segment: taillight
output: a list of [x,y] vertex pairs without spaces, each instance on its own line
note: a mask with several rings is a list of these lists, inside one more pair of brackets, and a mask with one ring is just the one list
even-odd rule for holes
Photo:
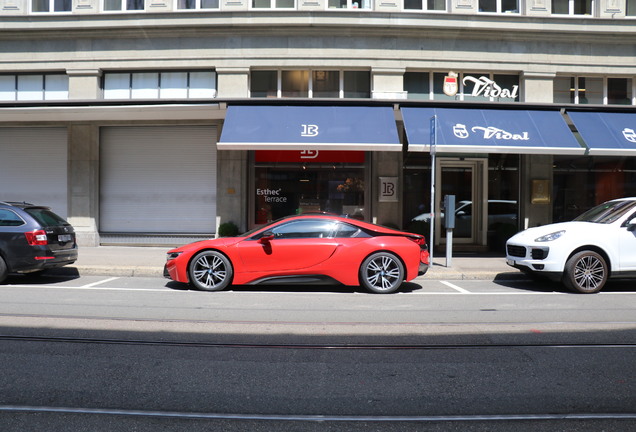
[[409,236],[411,237],[407,237],[411,240],[422,247],[422,246],[426,246],[426,242],[425,237],[421,236]]
[[48,239],[45,230],[35,230],[30,232],[25,232],[25,234],[28,244],[32,246],[43,245],[48,245]]

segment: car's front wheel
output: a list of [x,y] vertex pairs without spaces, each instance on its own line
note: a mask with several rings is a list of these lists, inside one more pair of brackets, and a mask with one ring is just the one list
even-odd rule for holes
[[231,263],[227,257],[221,253],[216,251],[204,251],[197,254],[192,260],[189,266],[189,274],[192,285],[199,290],[210,291],[219,291],[224,289],[231,284],[233,273],[233,269]]
[[383,252],[379,252],[371,255],[365,259],[360,268],[360,282],[366,289],[375,293],[391,293],[397,290],[404,280],[404,267],[400,259],[391,253]]
[[591,251],[583,251],[575,254],[567,260],[565,267],[563,278],[563,282],[570,290],[581,293],[597,293],[603,288],[608,278],[608,267],[604,258],[598,253]]

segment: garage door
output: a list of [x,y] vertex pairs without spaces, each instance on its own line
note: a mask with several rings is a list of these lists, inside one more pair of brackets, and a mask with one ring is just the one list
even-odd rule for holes
[[0,201],[26,201],[36,204],[50,206],[56,213],[65,218],[68,216],[68,192],[67,175],[68,165],[67,128],[37,128],[0,128]]
[[107,127],[101,129],[100,154],[100,232],[104,233],[207,234],[214,233],[216,224],[216,127],[172,126],[168,127]]

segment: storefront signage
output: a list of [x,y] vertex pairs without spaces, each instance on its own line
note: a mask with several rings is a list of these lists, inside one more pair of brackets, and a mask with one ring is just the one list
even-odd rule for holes
[[279,151],[275,150],[257,150],[255,153],[255,162],[260,163],[359,163],[361,164],[365,162],[365,152],[361,151],[352,151],[314,150],[306,149],[308,150],[283,150]]
[[[480,96],[498,98],[506,98],[517,99],[519,85],[513,85],[512,89],[503,89],[493,80],[485,76],[482,76],[478,78],[471,76],[464,76],[462,82],[465,88],[469,82],[474,84],[471,95],[474,97]],[[449,72],[449,75],[444,78],[443,93],[449,96],[455,96],[459,90],[457,78],[458,74],[453,72]]]
[[[530,140],[529,133],[526,131],[517,134],[508,132],[502,129],[491,127],[474,126],[471,130],[473,132],[479,132],[483,133],[483,139],[509,140],[522,141],[526,141]],[[456,137],[463,139],[468,138],[470,135],[465,124],[456,124],[453,128],[453,132]]]
[[622,133],[626,140],[632,143],[636,143],[636,132],[634,129],[626,128],[622,131]]
[[398,177],[379,177],[379,191],[380,193],[379,198],[379,202],[398,202]]
[[308,124],[303,124],[302,127],[301,136],[304,137],[313,137],[318,136],[319,133],[319,129],[318,125]]
[[263,196],[266,203],[287,203],[287,197],[282,195],[281,196],[282,188],[274,189],[261,189],[257,188],[256,190],[257,196]]

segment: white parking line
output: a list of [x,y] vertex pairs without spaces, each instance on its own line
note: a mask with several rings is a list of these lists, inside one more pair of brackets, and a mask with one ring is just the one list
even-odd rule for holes
[[113,277],[105,279],[104,280],[81,286],[80,288],[88,288],[95,287],[95,286],[110,282],[114,280],[119,279],[119,277]]
[[439,281],[443,284],[461,293],[466,294],[472,294],[471,292],[462,288],[447,281]]

